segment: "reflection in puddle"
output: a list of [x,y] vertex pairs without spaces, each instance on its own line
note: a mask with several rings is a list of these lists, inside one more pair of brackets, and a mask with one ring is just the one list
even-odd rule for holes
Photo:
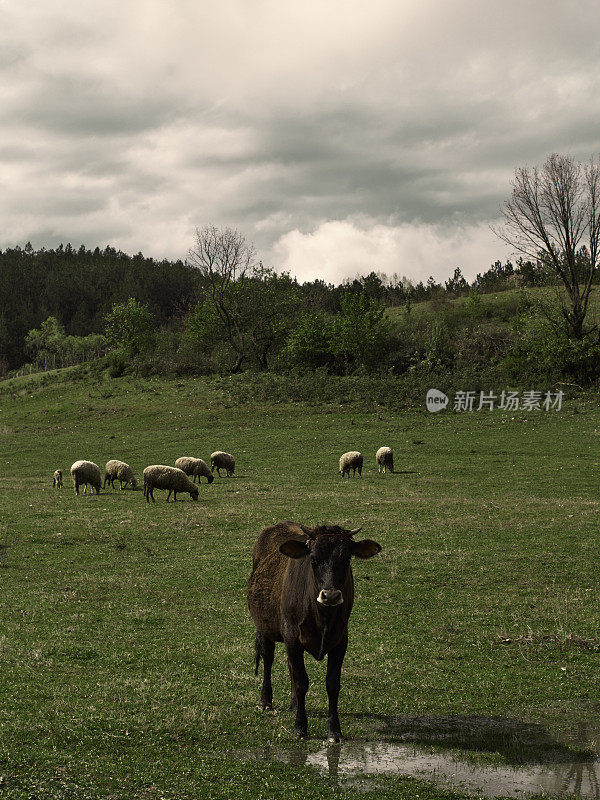
[[442,753],[427,753],[410,746],[395,745],[387,743],[348,743],[339,745],[325,745],[314,753],[300,748],[284,750],[267,749],[236,754],[253,761],[278,761],[297,766],[311,766],[343,783],[353,783],[368,776],[391,774],[414,777],[432,781],[446,787],[489,796],[505,796],[516,797],[538,793],[586,798],[600,798],[600,760],[515,766],[494,766],[462,761]]
[[[549,734],[547,727],[539,724],[498,718],[450,717],[398,717],[387,721],[386,734],[394,733],[395,742],[347,742],[340,745],[323,745],[316,749],[309,744],[287,749],[267,748],[238,753],[239,757],[255,761],[277,761],[298,766],[310,766],[340,783],[371,788],[369,777],[389,775],[408,776],[432,781],[444,787],[481,795],[518,797],[543,793],[559,796],[600,799],[600,759],[595,757],[598,726],[596,720],[560,728]],[[439,746],[443,741],[446,746],[475,751],[473,759],[461,760],[454,751],[440,753]],[[477,762],[476,757],[484,752],[497,754],[507,762],[501,765]],[[434,750],[430,746],[433,741],[438,745]]]
[[492,797],[497,795],[514,796],[544,792],[557,795],[570,795],[595,798],[600,797],[600,762],[567,763],[528,765],[519,767],[482,765],[461,761],[442,753],[423,753],[411,747],[380,743],[360,746],[352,745],[339,745],[336,753],[322,750],[308,756],[307,763],[336,776],[356,776],[391,773],[423,778],[450,786],[460,787]]

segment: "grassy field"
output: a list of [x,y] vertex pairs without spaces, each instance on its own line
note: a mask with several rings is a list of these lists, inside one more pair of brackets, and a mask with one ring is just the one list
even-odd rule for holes
[[[253,673],[253,627],[244,602],[252,545],[261,527],[282,519],[363,527],[363,535],[381,542],[382,554],[354,567],[357,593],[340,699],[342,731],[351,742],[437,744],[444,729],[444,746],[504,764],[583,755],[572,732],[600,711],[600,587],[598,526],[600,461],[600,410],[595,399],[567,400],[561,412],[443,414],[360,412],[342,405],[237,405],[201,381],[118,380],[40,385],[35,379],[18,382],[0,396],[0,792],[2,798],[376,798],[444,798],[445,791],[415,779],[387,776],[365,786],[341,785],[304,763],[325,737],[324,665],[306,658],[312,685],[307,699],[310,740],[293,751],[301,757],[285,760],[240,757],[251,749],[277,753],[295,748],[285,653],[278,645],[274,673],[276,714],[257,711],[260,683]],[[236,454],[236,476],[202,485],[198,504],[181,494],[179,502],[147,504],[141,492],[115,490],[74,497],[68,470],[81,457],[103,465],[110,457],[129,461],[138,476],[149,463],[171,463],[182,454],[206,458],[217,448]],[[337,472],[338,455],[352,448],[365,453],[363,478],[342,481]],[[542,721],[539,740],[524,742],[509,724],[485,724],[491,720]],[[383,443],[394,448],[397,474],[378,477],[373,454]],[[53,491],[52,472],[61,466],[66,487]],[[595,753],[593,743],[584,748],[583,757]]]
[[[557,302],[557,298],[564,296],[565,290],[558,286],[546,286],[544,287],[527,287],[487,293],[480,295],[482,316],[504,320],[510,319],[516,314],[521,302],[526,301],[528,305],[538,303],[542,303],[552,306]],[[417,318],[434,316],[442,309],[461,308],[467,301],[467,295],[453,299],[436,299],[412,304],[410,314]],[[590,293],[588,309],[588,322],[593,323],[597,322],[600,314],[600,287],[593,286]],[[400,321],[406,317],[406,310],[404,306],[396,306],[387,308],[387,314],[392,321]]]

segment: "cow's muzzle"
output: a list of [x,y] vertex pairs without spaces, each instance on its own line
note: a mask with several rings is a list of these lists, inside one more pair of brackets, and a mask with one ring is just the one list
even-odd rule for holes
[[344,601],[343,596],[341,591],[336,589],[322,589],[317,596],[317,602],[322,605],[331,607],[341,605]]

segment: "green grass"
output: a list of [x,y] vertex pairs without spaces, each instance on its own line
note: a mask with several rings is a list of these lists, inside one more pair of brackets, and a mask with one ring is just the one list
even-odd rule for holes
[[[543,287],[524,287],[520,289],[510,289],[503,291],[480,294],[481,301],[480,316],[505,321],[513,317],[517,312],[520,299],[533,303],[540,302],[553,305],[556,300],[558,291],[561,296],[566,291],[558,286],[547,286]],[[462,308],[467,300],[467,296],[455,298],[439,298],[411,304],[410,317],[417,319],[436,315],[442,309],[455,310]],[[588,309],[589,321],[597,321],[600,313],[600,286],[593,286],[590,293]],[[394,306],[387,308],[386,312],[392,321],[399,321],[407,318],[405,306]]]
[[[285,655],[277,646],[274,679],[276,714],[258,712],[259,680],[253,676],[253,627],[244,602],[253,541],[262,527],[282,519],[358,526],[384,546],[381,555],[354,566],[357,594],[340,700],[342,731],[350,741],[433,741],[420,728],[419,720],[507,719],[530,720],[553,715],[566,731],[600,694],[600,584],[598,544],[600,411],[594,398],[567,401],[561,413],[367,413],[339,405],[231,404],[226,393],[201,381],[131,380],[42,384],[34,379],[14,383],[0,398],[0,794],[9,798],[365,798],[444,797],[444,791],[413,779],[378,778],[371,791],[341,786],[307,766],[236,759],[235,754],[250,748],[294,748]],[[166,493],[156,492],[157,505],[147,505],[141,492],[111,490],[96,497],[74,495],[68,471],[72,462],[83,457],[102,465],[111,457],[129,461],[138,477],[146,464],[171,463],[182,454],[207,458],[215,448],[233,452],[237,458],[236,477],[202,485],[199,502],[164,503]],[[489,734],[450,738],[451,746],[507,763],[577,754],[577,743],[554,733],[527,747],[500,727]],[[306,658],[312,685],[308,697],[310,753],[325,736],[324,666]],[[342,481],[337,472],[338,455],[351,448],[365,453],[363,478]],[[377,476],[373,454],[383,443],[394,447],[397,475]],[[52,490],[52,472],[60,466],[65,474],[64,490]]]

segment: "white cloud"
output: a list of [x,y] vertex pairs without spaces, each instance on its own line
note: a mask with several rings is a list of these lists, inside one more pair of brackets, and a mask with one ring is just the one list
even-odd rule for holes
[[436,225],[420,223],[382,224],[362,219],[349,219],[341,221],[329,221],[323,223],[310,234],[294,230],[282,236],[273,248],[273,261],[279,269],[285,269],[302,281],[322,278],[335,283],[374,271],[406,276],[415,282],[426,281],[432,275],[438,282],[449,279],[458,266],[466,278],[472,280],[478,272],[484,272],[499,256],[503,260],[510,255],[505,247],[485,224],[473,225]]

